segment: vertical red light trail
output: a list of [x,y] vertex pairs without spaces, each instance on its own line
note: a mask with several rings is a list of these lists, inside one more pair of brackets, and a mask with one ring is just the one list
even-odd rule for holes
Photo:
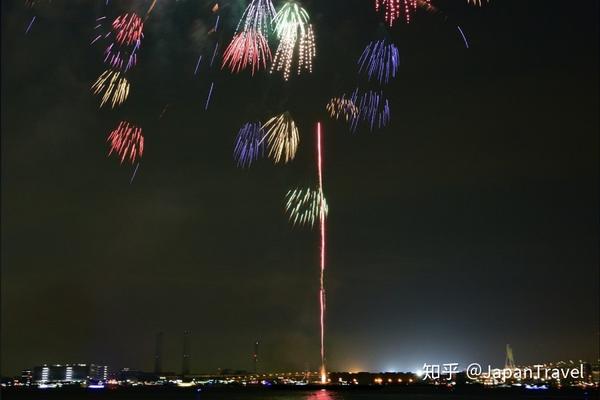
[[327,383],[327,376],[325,364],[325,350],[324,346],[325,326],[325,293],[324,282],[326,241],[325,236],[325,206],[323,190],[322,167],[322,138],[321,123],[317,122],[317,137],[318,175],[320,196],[321,196],[319,217],[320,221],[320,288],[319,292],[320,314],[320,346],[321,364],[320,373],[321,383]]

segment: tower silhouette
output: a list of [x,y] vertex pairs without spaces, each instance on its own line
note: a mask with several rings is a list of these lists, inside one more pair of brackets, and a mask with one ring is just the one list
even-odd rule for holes
[[513,351],[510,345],[508,343],[506,347],[505,369],[515,370],[515,364],[514,360]]
[[254,351],[253,356],[254,368],[254,372],[255,374],[258,373],[258,357],[259,345],[259,341],[258,338],[254,344]]
[[191,332],[189,330],[185,330],[183,334],[183,341],[182,364],[182,375],[190,375],[191,350],[190,337]]
[[163,332],[159,332],[156,337],[155,353],[154,358],[154,373],[159,375],[162,371],[162,364],[163,342]]

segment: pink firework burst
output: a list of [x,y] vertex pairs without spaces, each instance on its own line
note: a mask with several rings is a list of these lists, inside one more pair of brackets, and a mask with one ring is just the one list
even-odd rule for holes
[[109,157],[114,151],[120,158],[120,162],[122,163],[127,158],[132,164],[142,156],[144,147],[144,137],[142,134],[142,128],[136,126],[126,121],[121,121],[117,127],[108,135],[107,142],[109,143],[110,149],[108,155]]
[[393,26],[394,22],[403,15],[406,23],[410,23],[412,13],[414,13],[419,5],[428,5],[431,0],[375,0],[375,7],[376,11],[383,11],[385,21],[389,26]]
[[116,34],[115,41],[121,45],[131,45],[141,40],[144,23],[140,17],[134,13],[128,14],[126,13],[116,18],[112,23],[112,27]]
[[237,73],[250,67],[252,75],[261,68],[266,69],[268,63],[271,59],[271,52],[267,41],[263,34],[256,30],[241,31],[235,35],[225,51],[223,58],[222,68],[228,67],[232,72]]

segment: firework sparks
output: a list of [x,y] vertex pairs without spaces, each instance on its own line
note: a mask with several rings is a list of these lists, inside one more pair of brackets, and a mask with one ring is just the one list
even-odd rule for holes
[[245,10],[238,24],[236,31],[239,32],[241,27],[243,31],[259,31],[264,37],[268,37],[271,26],[272,19],[275,17],[275,9],[271,1],[272,0],[252,0]]
[[166,104],[159,116],[158,119],[161,119],[163,117],[167,110],[170,104]]
[[137,61],[137,51],[141,42],[137,42],[134,46],[121,46],[115,43],[110,44],[105,51],[105,55],[104,62],[113,68],[122,70],[125,72],[136,65]]
[[416,11],[419,4],[423,3],[426,5],[430,3],[430,0],[375,0],[375,8],[377,12],[382,10],[384,14],[384,18],[387,24],[391,27],[398,18],[403,15],[406,23],[410,23],[411,15]]
[[350,121],[352,118],[356,118],[359,112],[358,108],[351,99],[345,98],[345,96],[340,97],[335,97],[330,100],[326,106],[326,110],[327,110],[331,118],[336,119],[344,118],[346,122]]
[[25,31],[25,34],[28,34],[31,29],[32,26],[36,19],[36,16],[33,16]]
[[130,180],[130,183],[131,185],[137,173],[139,166],[139,161],[136,165],[136,166],[133,172],[132,176]]
[[[285,210],[288,214],[290,222],[294,225],[313,227],[315,223],[319,218],[320,213],[324,211],[326,216],[328,212],[328,208],[326,200],[321,191],[317,189],[307,188],[305,189],[296,189],[288,191],[285,197]],[[322,201],[324,203],[322,208],[321,205]]]
[[[470,4],[472,3],[474,5],[481,6],[479,7],[483,6],[484,0],[467,0],[467,3]],[[489,2],[489,0],[485,0],[485,2]]]
[[375,79],[381,84],[386,84],[391,78],[395,78],[399,64],[399,53],[397,48],[392,43],[388,43],[384,40],[371,42],[365,49],[360,57],[358,62],[359,68],[359,73],[366,73],[369,80]]
[[469,44],[467,40],[466,36],[460,26],[457,25],[457,28],[460,34],[463,39],[465,45],[467,49],[469,48]]
[[299,132],[289,112],[286,112],[278,116],[273,117],[266,122],[263,127],[266,133],[265,137],[267,141],[269,152],[269,156],[272,157],[275,163],[282,161],[285,163],[294,159],[296,153],[299,141]]
[[276,33],[279,40],[279,44],[272,62],[271,73],[275,71],[282,71],[285,80],[289,80],[296,47],[298,47],[297,73],[299,74],[304,70],[312,73],[312,61],[316,54],[316,49],[313,28],[309,23],[309,16],[307,12],[294,1],[288,1],[276,15],[274,20]]
[[263,144],[264,133],[260,122],[250,122],[243,125],[237,135],[234,150],[234,158],[236,161],[238,166],[244,168],[248,167],[256,160],[264,155],[264,142]]
[[215,45],[215,46],[211,60],[210,65],[211,68],[212,66],[218,50],[219,45],[218,41]]
[[100,108],[106,103],[110,101],[112,108],[123,103],[129,95],[130,85],[127,79],[123,76],[121,72],[112,70],[107,70],[101,74],[91,88],[96,95],[103,92],[102,99],[100,104]]
[[351,131],[356,132],[359,121],[365,122],[369,127],[372,132],[375,127],[382,128],[389,124],[390,116],[389,102],[383,95],[383,91],[367,91],[360,94],[357,88],[350,98],[357,105],[359,112],[357,116],[350,119],[350,127]]
[[211,82],[211,84],[207,98],[205,106],[205,111],[208,109],[212,96],[213,91],[214,87],[214,82]]
[[117,127],[108,135],[107,142],[109,143],[110,149],[108,155],[109,156],[114,152],[119,156],[121,164],[127,158],[132,164],[143,155],[144,145],[144,139],[141,128],[129,123],[125,121],[121,121]]
[[145,19],[143,20],[147,20],[150,16],[156,5],[157,1],[158,0],[153,0],[145,16]]
[[196,66],[194,71],[194,75],[196,75],[198,71],[202,58],[202,55],[200,55],[197,61]]
[[108,40],[109,43],[104,51],[104,62],[112,68],[121,70],[125,72],[136,65],[137,61],[137,52],[141,45],[141,41],[143,37],[143,23],[137,15],[133,14],[122,14],[113,21],[110,25],[106,26],[105,23],[106,17],[104,16],[96,19],[97,24],[94,29],[98,32],[90,44],[92,45],[102,39]]
[[134,13],[128,14],[127,13],[117,17],[112,23],[112,27],[115,33],[115,41],[121,45],[132,45],[140,41],[143,35],[142,33],[144,24],[141,18]]
[[246,68],[250,68],[252,75],[258,70],[262,68],[266,69],[267,62],[271,60],[271,53],[266,39],[260,32],[252,31],[243,31],[236,34],[224,53],[222,68],[228,67],[233,73],[237,73]]

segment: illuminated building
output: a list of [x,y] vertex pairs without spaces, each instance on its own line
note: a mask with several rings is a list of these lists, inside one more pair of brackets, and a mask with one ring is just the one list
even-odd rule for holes
[[32,382],[33,378],[33,371],[30,369],[25,369],[27,370],[23,370],[21,374],[21,382],[24,384],[28,385]]
[[33,368],[33,381],[37,383],[74,383],[88,381],[88,380],[103,381],[107,379],[108,375],[108,367],[92,364],[66,364],[64,365],[58,364],[50,365],[37,366]]

